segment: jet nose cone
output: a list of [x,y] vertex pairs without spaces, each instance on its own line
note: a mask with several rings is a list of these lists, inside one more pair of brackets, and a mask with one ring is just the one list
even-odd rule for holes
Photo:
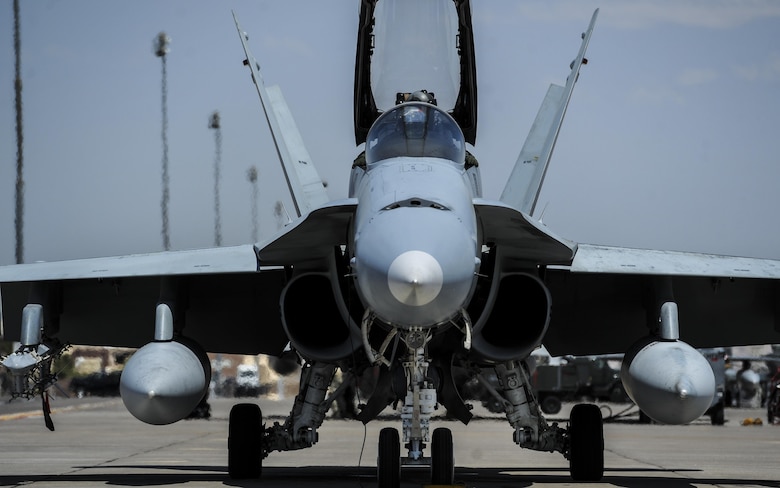
[[457,314],[464,307],[473,285],[476,266],[476,247],[472,234],[461,218],[451,212],[432,209],[414,209],[401,208],[380,212],[364,222],[356,236],[353,269],[358,291],[366,307],[371,309],[382,321],[404,328],[419,327],[430,327],[448,320]]
[[403,253],[393,260],[388,270],[387,280],[390,291],[395,299],[404,305],[415,306],[421,306],[430,303],[438,296],[443,284],[443,272],[440,264],[435,258],[426,252],[417,250],[412,250]]

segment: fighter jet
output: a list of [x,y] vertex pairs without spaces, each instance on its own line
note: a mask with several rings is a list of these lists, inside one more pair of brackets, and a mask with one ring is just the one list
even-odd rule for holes
[[[485,384],[507,414],[508,432],[520,448],[560,453],[568,459],[574,480],[600,480],[604,470],[602,418],[596,405],[575,405],[567,425],[548,424],[530,387],[528,356],[543,343],[553,356],[626,353],[621,382],[634,402],[655,421],[681,425],[699,417],[711,404],[716,385],[708,362],[692,347],[780,342],[780,261],[576,244],[559,236],[534,217],[540,189],[599,14],[594,12],[564,84],[550,86],[500,199],[483,196],[480,173],[483,168],[468,149],[477,144],[477,83],[470,0],[361,0],[357,33],[354,100],[355,156],[347,199],[329,199],[278,87],[266,87],[243,30],[235,23],[299,216],[270,239],[244,246],[1,267],[0,276],[4,337],[22,345],[2,361],[13,375],[16,396],[44,396],[55,377],[50,363],[69,343],[141,347],[126,364],[120,386],[123,402],[133,415],[149,424],[168,424],[184,418],[205,395],[211,371],[204,352],[296,355],[302,363],[299,393],[285,422],[266,425],[256,404],[238,404],[231,409],[227,465],[232,478],[260,477],[263,459],[272,453],[313,447],[329,406],[339,392],[329,388],[339,368],[345,385],[366,374],[374,374],[377,382],[358,417],[368,423],[389,405],[399,405],[401,429],[385,428],[379,434],[377,477],[379,487],[399,487],[403,465],[429,465],[432,484],[451,485],[454,477],[453,436],[447,427],[434,428],[433,411],[441,404],[451,416],[467,424],[473,415],[458,394],[452,372],[457,368]],[[498,388],[483,379],[492,373],[498,379]]]
[[[769,393],[769,383],[780,367],[780,356],[775,352],[765,355],[747,355],[733,354],[727,355],[727,366],[725,370],[725,377],[727,402],[729,406],[757,408],[763,406]],[[777,345],[772,347],[776,349]]]

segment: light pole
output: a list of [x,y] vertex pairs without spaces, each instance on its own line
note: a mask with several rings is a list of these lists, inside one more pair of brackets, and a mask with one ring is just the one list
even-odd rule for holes
[[155,39],[154,44],[154,51],[156,56],[161,58],[162,62],[162,142],[163,149],[162,162],[162,197],[161,201],[163,246],[166,251],[170,249],[169,225],[168,216],[169,190],[168,157],[167,124],[168,126],[167,113],[167,77],[166,56],[169,51],[168,44],[172,41],[164,32],[160,32]]
[[258,241],[259,226],[258,221],[258,182],[257,184],[258,174],[256,167],[252,165],[247,172],[247,180],[251,183],[252,187],[251,209],[252,221],[253,225],[252,229],[252,242],[255,243]]
[[22,112],[22,91],[20,41],[20,11],[19,0],[14,0],[13,6],[14,18],[14,41],[15,63],[15,105],[17,154],[15,196],[15,252],[16,264],[24,263],[24,236],[23,232],[24,200],[23,159],[23,135]]
[[215,246],[219,247],[222,243],[220,209],[220,194],[219,196],[220,180],[221,148],[222,142],[220,120],[220,116],[218,111],[214,111],[209,118],[209,128],[215,129],[215,147],[214,170],[214,199],[215,222],[214,226],[215,240]]

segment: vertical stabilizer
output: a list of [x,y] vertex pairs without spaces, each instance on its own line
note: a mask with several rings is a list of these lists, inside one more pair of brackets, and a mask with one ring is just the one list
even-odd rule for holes
[[234,12],[234,19],[246,56],[245,64],[250,68],[253,81],[257,89],[265,115],[290,192],[298,216],[305,214],[329,201],[324,185],[313,164],[289,109],[279,88],[275,86],[266,88],[257,62],[250,52],[247,42],[248,36],[242,31]]
[[585,54],[599,10],[596,8],[586,32],[582,34],[582,42],[578,55],[571,65],[571,70],[565,87],[553,84],[549,88],[544,100],[500,198],[501,201],[529,215],[533,214],[555,144],[582,64],[586,64]]
[[[290,164],[285,164],[285,170],[288,180],[294,180],[295,189],[291,188],[297,205],[302,215],[327,203],[329,199],[324,186],[308,152],[292,115],[287,105],[279,86],[274,85],[267,88],[267,92],[279,127],[282,140],[288,151]],[[295,175],[289,175],[292,171]]]

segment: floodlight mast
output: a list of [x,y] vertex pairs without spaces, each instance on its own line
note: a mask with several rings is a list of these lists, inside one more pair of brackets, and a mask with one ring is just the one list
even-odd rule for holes
[[13,6],[14,18],[14,38],[15,72],[14,84],[15,90],[15,113],[16,119],[15,123],[17,154],[15,194],[15,252],[16,264],[24,263],[24,190],[25,186],[23,177],[24,173],[23,169],[24,165],[23,123],[22,89],[21,64],[20,6],[19,0],[14,0]]
[[209,128],[215,130],[215,147],[214,170],[214,205],[215,219],[214,228],[215,240],[214,242],[216,247],[222,246],[222,241],[220,207],[220,181],[221,177],[220,173],[222,145],[222,140],[220,120],[220,115],[218,111],[214,111],[209,118]]
[[258,214],[258,199],[259,195],[258,180],[258,169],[253,165],[247,170],[247,178],[252,186],[251,204],[252,226],[252,242],[258,242],[259,229]]
[[170,51],[169,46],[171,39],[165,32],[160,32],[155,39],[154,44],[155,55],[158,57],[163,57]]
[[162,144],[163,148],[162,163],[162,197],[161,202],[163,247],[166,251],[170,250],[169,221],[168,217],[169,189],[168,156],[167,125],[168,125],[167,108],[167,77],[166,56],[170,50],[169,47],[171,40],[164,32],[160,32],[155,38],[154,43],[154,51],[156,56],[161,58],[162,62]]

